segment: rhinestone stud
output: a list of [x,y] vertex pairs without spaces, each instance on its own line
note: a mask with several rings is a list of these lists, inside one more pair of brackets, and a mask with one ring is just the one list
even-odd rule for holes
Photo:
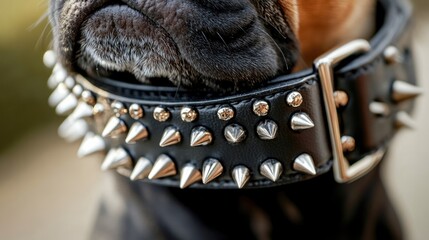
[[118,101],[113,101],[111,105],[111,107],[115,115],[118,117],[127,113],[127,109],[125,108],[124,104]]
[[267,102],[263,100],[257,100],[253,105],[253,112],[258,116],[266,116],[268,114],[269,110],[269,106],[268,102]]
[[303,103],[303,99],[302,95],[298,92],[297,91],[293,91],[287,95],[286,100],[287,104],[292,107],[298,107]]
[[356,145],[355,139],[353,137],[349,136],[342,136],[341,139],[343,151],[348,152],[350,152],[354,150]]
[[130,105],[129,109],[129,113],[132,118],[137,120],[138,119],[143,117],[144,113],[142,108],[137,104],[133,104],[131,105]]
[[168,120],[169,119],[171,114],[170,113],[166,108],[158,107],[157,106],[154,110],[153,115],[154,119],[160,122],[164,122]]
[[217,115],[220,120],[227,121],[231,119],[235,116],[235,113],[233,108],[228,106],[218,108]]
[[183,107],[181,110],[181,119],[185,122],[191,122],[195,121],[198,116],[198,112],[194,109],[190,107]]

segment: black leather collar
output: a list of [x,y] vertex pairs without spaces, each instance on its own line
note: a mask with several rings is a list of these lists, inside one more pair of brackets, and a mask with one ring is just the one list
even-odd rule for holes
[[[109,79],[94,79],[77,74],[68,79],[58,64],[50,80],[50,86],[57,86],[50,99],[51,105],[57,106],[57,113],[64,114],[74,110],[60,128],[60,134],[72,140],[89,130],[79,150],[79,155],[83,156],[100,151],[108,151],[102,167],[106,169],[116,169],[124,175],[150,182],[172,186],[208,188],[266,187],[306,180],[326,172],[332,168],[333,150],[332,136],[327,117],[327,106],[324,101],[323,88],[318,67],[271,80],[265,85],[255,90],[223,96],[207,91],[192,91],[170,87],[158,87],[125,83]],[[385,1],[379,1],[379,12],[380,28],[370,42],[371,50],[366,53],[353,55],[341,62],[335,69],[333,86],[336,93],[337,112],[345,156],[351,164],[372,154],[380,160],[390,140],[399,127],[408,123],[407,117],[413,105],[412,97],[418,95],[418,89],[414,88],[415,82],[412,54],[410,47],[410,8],[401,1]]]

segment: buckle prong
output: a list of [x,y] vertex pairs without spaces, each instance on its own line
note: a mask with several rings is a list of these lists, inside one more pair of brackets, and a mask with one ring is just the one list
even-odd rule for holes
[[368,52],[371,47],[368,41],[360,39],[350,42],[323,55],[315,60],[315,66],[318,72],[321,82],[323,99],[328,123],[333,155],[333,168],[335,180],[340,183],[351,182],[361,177],[370,171],[374,167],[377,165],[384,155],[385,149],[381,148],[370,154],[364,157],[352,165],[350,165],[344,154],[341,139],[341,135],[337,110],[334,98],[334,67],[339,63],[351,55],[361,53]]

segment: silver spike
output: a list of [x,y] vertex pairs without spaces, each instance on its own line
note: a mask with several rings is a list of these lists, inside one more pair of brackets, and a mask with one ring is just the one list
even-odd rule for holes
[[370,112],[376,115],[383,116],[388,116],[390,113],[390,107],[386,103],[378,102],[371,102],[369,106],[369,108]]
[[250,170],[246,167],[242,165],[239,165],[234,168],[232,172],[232,177],[235,182],[240,189],[243,188],[250,178]]
[[67,76],[67,71],[63,68],[61,64],[58,63],[54,66],[53,73],[49,79],[48,80],[48,87],[52,89],[53,89],[58,86],[59,83],[63,82],[68,75]]
[[394,81],[392,88],[392,98],[396,101],[403,101],[405,100],[414,98],[418,96],[423,93],[423,89],[421,88],[406,82],[397,80],[398,81]]
[[169,176],[176,175],[176,170],[175,165],[172,159],[168,156],[164,154],[161,154],[156,160],[148,176],[149,179],[156,179]]
[[107,123],[102,133],[102,136],[105,137],[110,136],[108,137],[116,138],[123,133],[125,133],[127,130],[127,126],[126,126],[124,121],[121,119],[117,117],[111,117]]
[[103,138],[102,137],[91,132],[88,132],[85,136],[78,150],[77,154],[79,158],[81,158],[97,152],[103,151],[106,149],[106,145]]
[[57,59],[56,53],[53,50],[49,50],[45,52],[43,56],[43,62],[45,66],[49,68],[53,68],[55,66]]
[[223,167],[221,163],[216,159],[211,158],[211,159],[206,160],[203,164],[202,171],[202,181],[205,185],[206,184],[213,180],[222,174],[223,170]]
[[151,170],[153,165],[152,164],[147,158],[143,157],[141,157],[137,162],[131,174],[130,179],[133,181],[147,178]]
[[314,123],[310,117],[305,113],[303,113],[299,112],[301,113],[296,113],[292,116],[291,123],[291,128],[294,130],[302,130],[309,129],[314,127]]
[[271,140],[276,138],[278,127],[276,123],[274,121],[270,120],[266,120],[262,122],[257,126],[257,133],[260,139],[265,140]]
[[180,188],[185,188],[202,179],[201,173],[194,165],[190,164],[186,164],[182,169],[181,171],[180,182]]
[[93,116],[93,107],[84,102],[79,102],[77,106],[73,112],[71,113],[69,117],[70,117],[73,119],[78,119],[87,118]]
[[400,128],[401,127],[406,127],[412,129],[414,129],[416,125],[415,121],[414,121],[408,113],[404,111],[401,111],[397,113],[395,117],[395,121],[396,127]]
[[55,107],[56,106],[70,94],[70,90],[67,88],[65,84],[61,83],[60,83],[51,94],[48,99],[48,103],[51,107]]
[[191,140],[190,145],[191,147],[202,146],[210,144],[212,141],[212,134],[204,127],[197,127],[193,129],[191,135]]
[[139,122],[135,122],[131,127],[125,141],[127,144],[131,144],[135,143],[140,140],[145,139],[148,137],[148,133],[147,129],[143,124]]
[[294,160],[293,167],[294,170],[297,171],[311,175],[316,175],[316,170],[314,164],[313,158],[308,154],[305,153],[300,155]]
[[260,167],[260,174],[275,182],[279,179],[283,171],[283,168],[280,162],[276,160],[272,159],[271,159],[264,161]]
[[77,106],[78,102],[78,100],[74,94],[71,93],[57,105],[56,109],[56,113],[59,115],[64,115],[70,112]]
[[167,127],[164,131],[164,132],[159,144],[162,147],[164,147],[176,144],[181,142],[181,135],[179,131],[174,127]]
[[237,124],[232,124],[225,127],[224,131],[224,135],[227,141],[231,143],[238,143],[242,141],[246,138],[246,133],[243,127]]
[[67,141],[69,142],[73,142],[85,136],[85,135],[89,129],[89,127],[86,121],[82,119],[80,119],[73,122],[67,128],[61,127],[63,126],[62,124],[58,130],[58,132],[59,136],[63,138]]
[[123,168],[126,169],[130,170],[132,167],[132,160],[130,156],[125,149],[121,148],[117,148],[115,149],[111,149],[106,156],[100,168],[104,171],[111,169]]

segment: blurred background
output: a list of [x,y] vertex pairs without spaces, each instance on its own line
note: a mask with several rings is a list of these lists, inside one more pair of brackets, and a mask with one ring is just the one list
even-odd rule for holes
[[[43,66],[41,58],[45,50],[49,48],[51,33],[45,16],[48,6],[48,0],[0,0],[0,192],[0,239],[86,239],[92,226],[102,177],[97,159],[76,159],[75,154],[79,143],[68,144],[57,136],[56,130],[61,120],[46,103],[50,92],[45,83],[51,72]],[[395,137],[389,161],[384,163],[384,176],[390,194],[404,225],[408,239],[428,239],[429,229],[427,222],[429,215],[429,187],[427,177],[429,177],[429,148],[427,144],[429,133],[429,112],[424,109],[429,100],[429,93],[418,100],[415,117],[418,126],[415,131],[403,130]],[[427,64],[429,57],[429,0],[415,0],[415,27],[414,36],[417,67],[420,84],[429,92],[429,68]]]

